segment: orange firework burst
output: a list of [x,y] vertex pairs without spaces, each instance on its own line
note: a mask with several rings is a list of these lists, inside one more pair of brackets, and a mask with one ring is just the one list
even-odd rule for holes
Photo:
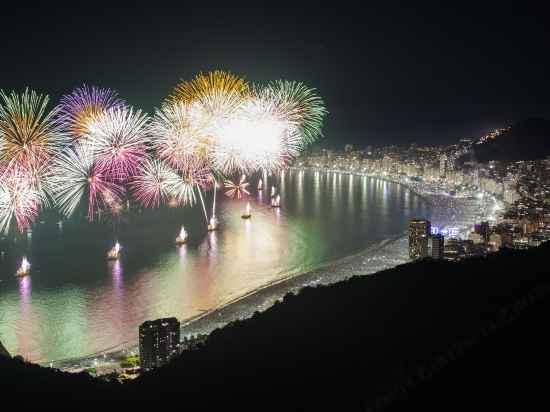
[[94,86],[90,87],[85,85],[74,90],[71,94],[63,96],[59,105],[59,113],[64,125],[69,131],[73,140],[84,138],[89,131],[89,123],[106,110],[112,107],[125,105],[124,103],[118,96],[117,92],[109,89],[101,89]]
[[244,98],[250,95],[250,88],[246,80],[225,71],[218,70],[205,74],[200,73],[192,81],[184,81],[177,85],[172,94],[168,97],[168,101],[173,103],[178,102],[183,102],[194,106],[199,105],[198,110],[202,109],[212,116],[226,116],[233,112],[241,103]]
[[8,95],[0,91],[1,102],[0,107],[0,161],[7,171],[17,169],[30,171],[37,170],[57,152],[65,140],[65,135],[62,129],[62,125],[57,116],[57,109],[48,112],[47,107],[49,100],[48,95],[40,95],[33,91],[26,89],[23,94],[19,95],[13,92]]

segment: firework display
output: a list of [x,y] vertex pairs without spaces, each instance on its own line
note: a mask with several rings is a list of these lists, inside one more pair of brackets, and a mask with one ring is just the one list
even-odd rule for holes
[[0,160],[2,164],[4,173],[9,173],[17,169],[31,171],[35,170],[50,159],[64,143],[66,136],[58,116],[58,109],[47,112],[48,97],[26,89],[23,94],[19,95],[13,92],[9,95],[0,92],[0,142]]
[[250,95],[250,87],[245,79],[236,76],[230,73],[218,70],[205,74],[200,74],[190,81],[185,81],[176,86],[172,94],[169,96],[168,101],[173,103],[182,102],[189,104],[196,111],[201,111],[206,113],[214,122],[221,121],[232,115],[233,112],[238,109],[244,99]]
[[69,132],[71,139],[75,140],[84,139],[89,133],[89,123],[95,119],[95,117],[110,108],[124,105],[124,103],[118,96],[117,92],[109,89],[103,89],[92,86],[83,85],[82,87],[76,89],[70,94],[63,96],[58,107],[60,117],[66,130]]
[[208,133],[208,126],[207,119],[201,115],[203,112],[199,110],[192,110],[191,105],[181,102],[177,102],[172,104],[165,104],[161,109],[157,109],[151,125],[151,129],[152,143],[156,151],[156,155],[176,169],[184,171],[190,171],[193,165],[199,159],[205,159],[208,155],[209,147],[211,143]]
[[0,231],[7,233],[13,220],[14,220],[21,231],[26,229],[32,225],[38,214],[41,205],[44,199],[44,195],[41,191],[36,190],[30,179],[19,170],[14,173],[3,173],[0,185]]
[[66,134],[58,117],[58,110],[47,111],[48,97],[27,89],[21,94],[0,92],[0,231],[7,232],[14,221],[21,232],[30,227],[36,218],[42,205],[48,205],[50,184],[47,171],[48,163],[54,158],[66,141]]
[[142,166],[138,175],[134,177],[130,184],[134,193],[136,200],[144,207],[159,207],[163,202],[168,200],[177,196],[176,189],[181,181],[177,173],[162,161],[155,159],[148,159]]
[[147,146],[149,138],[147,122],[149,117],[139,110],[135,111],[131,108],[123,107],[115,107],[101,113],[88,123],[87,143],[91,145],[96,159],[97,165],[115,180],[120,181],[125,181],[137,172],[147,155]]
[[249,184],[246,180],[246,176],[242,175],[239,181],[235,182],[228,180],[224,183],[225,188],[227,189],[225,193],[228,197],[240,199],[245,196],[251,194],[247,189]]
[[241,171],[249,173],[259,170],[275,171],[285,166],[291,158],[295,157],[299,152],[300,143],[298,129],[281,114],[272,102],[256,98],[246,99],[232,117],[225,122],[218,130],[216,134],[216,140],[212,156],[214,167],[226,174],[230,174]]
[[269,83],[266,87],[256,86],[256,92],[260,99],[271,102],[287,121],[291,123],[299,129],[300,135],[299,139],[302,145],[313,143],[321,135],[323,120],[327,113],[322,98],[317,94],[315,89],[309,88],[304,84],[300,82],[292,81],[279,80]]
[[54,196],[60,211],[69,218],[74,212],[83,198],[88,197],[88,219],[92,221],[97,210],[103,208],[112,208],[120,203],[124,194],[124,187],[112,181],[108,175],[95,161],[93,149],[88,145],[79,145],[74,148],[70,147],[58,155],[54,162],[52,179]]
[[[216,228],[215,203],[209,220],[202,191],[216,188],[216,181],[225,181],[226,195],[239,198],[249,194],[245,174],[261,173],[265,176],[285,169],[304,147],[319,138],[326,111],[321,98],[316,91],[299,82],[279,80],[265,85],[250,85],[244,78],[218,70],[181,82],[155,112],[152,117],[128,105],[112,90],[85,85],[64,96],[52,110],[48,110],[49,97],[28,89],[21,94],[0,92],[0,231],[5,233],[16,227],[22,232],[32,225],[42,209],[53,205],[65,217],[73,216],[82,205],[90,222],[98,215],[118,215],[132,199],[145,208],[195,204],[199,196],[209,229]],[[243,175],[236,183],[231,180],[236,176]]]

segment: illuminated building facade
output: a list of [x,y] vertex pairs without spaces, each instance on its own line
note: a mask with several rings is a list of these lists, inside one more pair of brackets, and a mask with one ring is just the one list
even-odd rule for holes
[[414,219],[409,222],[409,255],[411,259],[416,259],[423,258],[428,256],[428,244],[430,236],[431,229],[431,225],[429,221],[424,219]]
[[441,234],[436,234],[431,236],[431,246],[432,244],[431,253],[431,257],[434,259],[443,259],[444,257],[444,236]]
[[440,156],[440,167],[439,174],[440,178],[444,178],[446,177],[447,167],[447,162],[448,160],[446,155],[444,154]]
[[149,370],[163,365],[169,361],[173,356],[177,356],[180,338],[180,322],[175,318],[165,318],[152,321],[147,321],[140,325],[139,330],[139,347],[141,368],[144,370]]

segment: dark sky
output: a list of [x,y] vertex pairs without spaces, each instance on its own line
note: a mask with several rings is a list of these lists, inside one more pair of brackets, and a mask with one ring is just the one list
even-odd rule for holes
[[155,0],[143,6],[132,3],[114,8],[102,8],[97,2],[69,7],[47,2],[45,6],[21,8],[2,5],[1,34],[0,88],[21,90],[26,86],[51,94],[54,100],[85,82],[115,89],[133,105],[152,111],[180,79],[188,79],[198,72],[219,68],[232,71],[256,82],[283,78],[303,81],[319,90],[330,112],[324,130],[326,142],[333,145],[354,141],[357,145],[418,142],[422,143],[451,142],[463,136],[478,136],[488,129],[533,116],[550,117],[550,45],[544,10],[518,5],[508,7],[501,1],[493,7],[461,2],[459,7],[361,7],[335,1],[332,8],[273,2],[270,8],[240,6],[227,1],[224,8],[196,8],[179,1],[177,6]]

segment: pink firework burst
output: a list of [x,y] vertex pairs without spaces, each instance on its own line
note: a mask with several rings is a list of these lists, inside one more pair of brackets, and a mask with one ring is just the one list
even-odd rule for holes
[[88,144],[92,147],[98,168],[113,181],[122,182],[139,172],[140,166],[145,160],[147,155],[147,144],[149,133],[147,123],[149,118],[139,110],[135,111],[131,108],[123,107],[114,107],[98,115],[89,125]]
[[206,188],[212,185],[214,180],[211,167],[207,160],[197,156],[193,156],[188,158],[186,165],[186,167],[182,170],[182,174],[185,181],[194,186],[198,186],[202,188]]
[[235,182],[228,180],[225,181],[224,185],[226,189],[225,195],[229,197],[240,199],[245,196],[250,194],[247,188],[249,184],[246,180],[246,176],[242,175],[239,181]]

